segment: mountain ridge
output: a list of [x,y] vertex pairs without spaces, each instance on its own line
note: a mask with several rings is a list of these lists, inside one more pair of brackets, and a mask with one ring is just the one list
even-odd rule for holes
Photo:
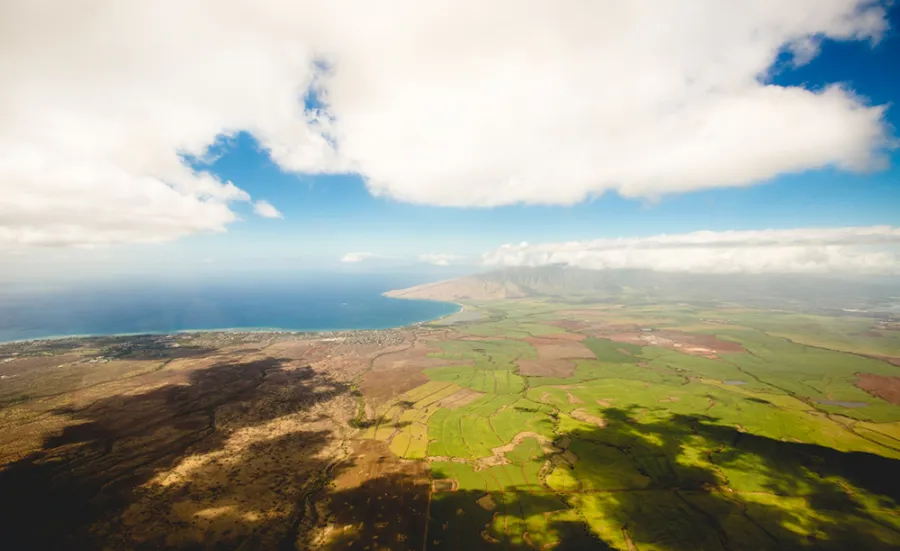
[[786,306],[819,309],[879,309],[900,314],[900,279],[849,278],[792,274],[706,274],[657,272],[648,270],[591,270],[562,265],[537,267],[513,267],[391,291],[384,295],[395,298],[453,301],[484,301],[523,298],[563,298],[580,302],[626,300],[644,302],[675,301],[691,301],[773,307]]

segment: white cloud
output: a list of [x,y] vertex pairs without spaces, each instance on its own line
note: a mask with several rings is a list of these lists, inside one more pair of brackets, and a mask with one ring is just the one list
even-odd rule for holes
[[416,256],[402,255],[391,255],[368,252],[349,252],[341,257],[340,261],[344,263],[357,263],[372,260],[396,262],[400,263],[417,261],[421,263],[426,263],[438,266],[448,266],[452,263],[463,258],[462,256],[453,254],[437,253],[427,253]]
[[254,204],[253,210],[258,215],[267,218],[283,218],[283,214],[267,201],[263,200],[257,200]]
[[564,264],[591,269],[646,269],[667,272],[728,273],[810,273],[900,274],[900,228],[888,226],[838,228],[711,232],[707,231],[676,235],[662,235],[644,238],[602,239],[562,243],[531,245],[524,243],[517,245],[507,244],[483,255],[485,265],[502,266],[537,266],[553,264]]
[[368,259],[379,258],[380,256],[373,253],[367,252],[351,252],[347,253],[341,257],[340,262],[347,263],[358,263]]
[[418,256],[419,262],[431,264],[439,266],[449,266],[450,264],[463,258],[462,256],[454,254],[438,253],[425,253]]
[[[236,218],[228,203],[250,199],[239,187],[184,165],[180,153],[202,157],[219,136],[249,130],[284,170],[313,173],[358,171],[373,193],[418,203],[479,206],[525,203],[570,204],[608,189],[639,198],[713,187],[748,185],[784,173],[826,166],[857,170],[872,167],[886,143],[883,107],[869,106],[843,85],[816,91],[764,83],[780,50],[792,50],[798,63],[813,58],[822,39],[854,40],[876,39],[887,27],[884,10],[871,0],[723,0],[597,2],[516,0],[433,2],[399,0],[389,3],[296,0],[98,1],[89,4],[46,0],[6,0],[0,12],[0,242],[53,245],[166,240],[190,233],[222,230]],[[299,99],[313,88],[324,108],[307,112]]]
[[323,82],[341,152],[367,176],[372,192],[418,203],[489,206],[516,203],[570,204],[608,189],[627,196],[642,197],[714,187],[745,185],[784,173],[831,165],[854,169],[869,168],[884,139],[883,108],[869,107],[842,86],[816,91],[767,85],[764,78],[781,50],[786,47],[809,59],[820,36],[845,40],[878,36],[886,26],[883,11],[863,0],[721,1],[664,2],[641,0],[626,2],[462,2],[449,11],[423,1],[406,8],[402,19],[390,10],[357,14],[370,22],[353,28],[358,37],[332,43],[333,70]]

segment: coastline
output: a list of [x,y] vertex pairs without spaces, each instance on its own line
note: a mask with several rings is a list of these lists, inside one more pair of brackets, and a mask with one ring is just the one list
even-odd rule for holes
[[391,290],[381,293],[383,297],[399,300],[406,300],[454,304],[458,307],[457,311],[429,320],[424,321],[420,323],[431,323],[446,319],[466,311],[467,306],[455,300],[442,300],[418,298],[405,296],[398,293],[403,293],[407,290]]
[[[156,337],[211,333],[254,334],[263,335],[267,334],[280,333],[292,335],[315,334],[326,335],[336,333],[354,333],[359,332],[396,330],[413,327],[441,320],[457,314],[464,310],[466,306],[454,301],[441,301],[425,299],[404,299],[405,300],[453,304],[459,307],[456,311],[433,318],[416,321],[402,325],[379,327],[293,329],[272,327],[234,327],[206,328],[112,333],[97,333],[54,335],[20,339],[0,340],[0,346],[38,342],[106,338],[119,338],[152,336]],[[387,295],[388,291],[381,295],[398,301],[402,298]]]

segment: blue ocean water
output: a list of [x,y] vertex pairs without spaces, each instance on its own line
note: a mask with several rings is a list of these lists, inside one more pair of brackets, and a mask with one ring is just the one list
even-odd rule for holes
[[380,295],[385,291],[403,288],[424,282],[421,277],[390,275],[330,274],[295,278],[189,283],[119,283],[100,286],[0,294],[0,342],[57,336],[138,333],[163,333],[187,330],[223,329],[277,329],[307,331],[390,328],[438,318],[459,311],[456,304],[442,302],[392,299]]

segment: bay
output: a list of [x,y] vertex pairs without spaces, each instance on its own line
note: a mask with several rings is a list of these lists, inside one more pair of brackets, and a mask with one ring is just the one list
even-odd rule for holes
[[52,289],[25,293],[7,292],[0,294],[0,342],[60,336],[147,333],[164,333],[193,330],[236,329],[314,331],[381,329],[403,326],[447,316],[459,310],[456,304],[443,302],[395,299],[382,296],[385,291],[407,287],[429,281],[415,275],[353,274],[319,274],[292,278],[253,278],[231,281],[199,282],[122,282],[65,289]]

